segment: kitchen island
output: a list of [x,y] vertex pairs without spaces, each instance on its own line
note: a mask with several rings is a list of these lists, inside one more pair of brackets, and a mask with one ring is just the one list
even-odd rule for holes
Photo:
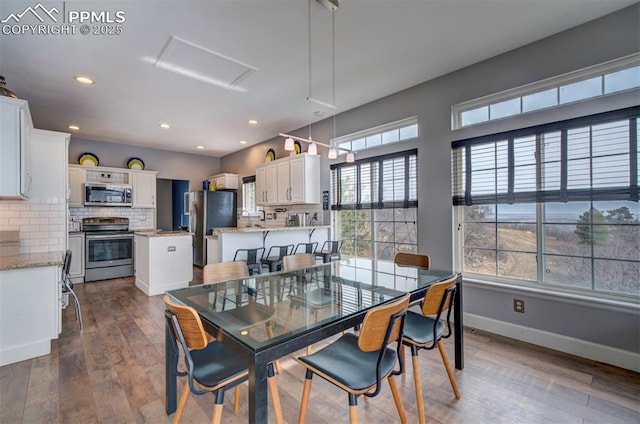
[[149,296],[161,294],[168,290],[187,287],[193,278],[192,256],[193,234],[188,232],[174,231],[149,230],[135,232],[135,286]]
[[318,250],[329,237],[330,225],[315,225],[317,226],[277,227],[260,227],[256,226],[246,227],[213,228],[213,233],[207,237],[207,263],[215,263],[233,261],[237,249],[265,248],[265,255],[271,246],[288,245],[292,244],[295,246],[300,243],[318,242]]
[[60,274],[63,258],[63,252],[21,254],[14,256],[0,257],[0,367],[5,365],[48,354],[51,350],[51,340],[57,339],[61,328],[61,297]]

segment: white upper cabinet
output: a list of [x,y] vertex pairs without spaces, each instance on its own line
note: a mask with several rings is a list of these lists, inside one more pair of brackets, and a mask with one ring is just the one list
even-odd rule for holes
[[256,169],[256,197],[259,205],[313,204],[319,204],[321,199],[320,178],[320,156],[303,153],[297,155],[284,158],[265,164],[259,165]]
[[133,196],[133,208],[156,208],[156,171],[131,171]]
[[82,207],[84,204],[84,186],[86,179],[86,175],[85,171],[82,167],[70,165],[68,171],[68,207]]
[[256,167],[256,182],[255,193],[256,205],[266,205],[265,190],[266,180],[265,176],[266,168],[264,167]]
[[273,205],[278,204],[278,190],[279,190],[277,174],[277,166],[274,164],[265,167],[265,177],[266,181],[265,186],[265,200],[267,205]]
[[29,146],[30,135],[33,127],[27,101],[0,96],[0,199],[24,199],[29,196],[31,181]]
[[263,165],[256,168],[256,204],[261,206],[278,204],[278,189],[277,166],[276,164],[266,164],[268,165]]

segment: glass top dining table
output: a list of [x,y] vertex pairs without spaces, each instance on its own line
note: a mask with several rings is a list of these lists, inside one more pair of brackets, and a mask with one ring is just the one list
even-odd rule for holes
[[[361,323],[367,311],[373,307],[393,300],[407,293],[411,293],[411,301],[421,299],[430,285],[457,276],[458,289],[454,303],[454,325],[455,367],[463,369],[462,295],[460,275],[452,271],[396,265],[392,262],[378,261],[372,267],[372,262],[352,259],[345,259],[289,272],[268,273],[216,283],[198,285],[166,292],[174,301],[195,308],[202,320],[205,329],[247,361],[249,372],[249,423],[266,423],[268,418],[267,395],[267,364]],[[178,348],[167,326],[166,345],[166,411],[169,415],[176,410],[176,387]]]

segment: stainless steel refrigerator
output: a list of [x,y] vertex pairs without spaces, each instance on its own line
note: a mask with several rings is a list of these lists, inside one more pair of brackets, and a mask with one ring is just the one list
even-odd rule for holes
[[205,236],[211,234],[213,228],[230,227],[237,227],[237,193],[234,191],[198,191],[188,193],[189,231],[194,233],[193,252],[193,264],[203,267],[206,263],[206,241]]

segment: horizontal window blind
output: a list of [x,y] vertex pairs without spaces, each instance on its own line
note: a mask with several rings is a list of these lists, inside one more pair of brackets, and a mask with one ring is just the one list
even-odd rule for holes
[[399,208],[417,207],[417,149],[359,160],[353,163],[344,163],[331,165],[332,210],[366,209]]
[[452,142],[452,182],[453,205],[496,204],[606,200],[623,200],[638,201],[639,157],[638,137],[640,106],[626,109],[498,134]]

